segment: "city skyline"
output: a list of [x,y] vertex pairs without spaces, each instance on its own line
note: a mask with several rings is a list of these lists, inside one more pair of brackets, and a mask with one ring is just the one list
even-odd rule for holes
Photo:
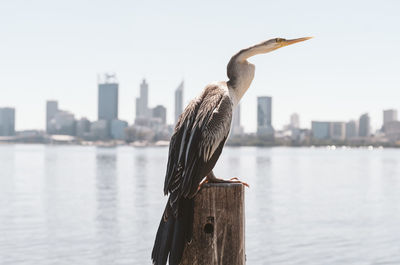
[[[166,2],[126,2],[118,1],[112,4],[99,2],[94,6],[74,0],[60,7],[51,1],[41,0],[33,2],[3,1],[0,6],[0,33],[6,41],[0,42],[0,71],[2,79],[0,90],[0,106],[14,106],[18,111],[17,129],[46,128],[42,118],[43,102],[48,99],[60,99],[67,110],[73,110],[77,117],[86,116],[92,120],[96,118],[96,74],[107,71],[116,72],[120,83],[120,104],[119,115],[122,119],[131,121],[137,84],[145,77],[152,88],[149,98],[149,105],[155,106],[168,100],[167,109],[173,110],[173,90],[181,80],[185,80],[185,104],[200,93],[204,86],[213,81],[226,80],[226,66],[231,56],[239,50],[260,41],[276,37],[292,38],[307,36],[316,36],[313,40],[298,46],[289,47],[251,60],[256,66],[255,78],[249,90],[241,101],[243,124],[247,132],[256,130],[256,109],[256,95],[272,95],[274,99],[274,125],[279,128],[285,124],[289,115],[294,112],[301,113],[301,127],[308,126],[313,119],[344,120],[348,117],[356,117],[363,112],[369,112],[374,129],[382,124],[381,110],[388,108],[400,109],[399,96],[400,77],[397,72],[400,53],[397,48],[400,44],[397,27],[400,22],[397,12],[400,2],[391,1],[373,2],[340,0],[333,3],[323,3],[315,0],[280,2],[249,1],[247,5],[233,1],[190,3],[184,1]],[[173,120],[173,111],[169,111],[167,119],[170,124]],[[243,20],[235,19],[244,13],[251,14]]]
[[[91,121],[86,118],[76,119],[74,113],[60,108],[57,100],[47,100],[45,118],[47,135],[61,135],[76,136],[78,140],[99,141],[118,140],[130,142],[135,141],[164,141],[168,140],[173,131],[173,124],[166,124],[167,108],[161,104],[154,107],[149,107],[148,100],[149,86],[144,78],[139,87],[139,95],[136,99],[136,113],[134,121],[131,126],[127,121],[119,119],[118,115],[119,97],[119,85],[115,74],[105,73],[102,82],[99,75],[98,84],[98,120]],[[275,130],[273,126],[272,103],[272,96],[257,96],[257,138],[273,142],[276,137],[281,138],[286,136],[298,143],[310,140],[323,141],[349,141],[357,143],[375,138],[371,125],[369,113],[362,113],[357,122],[351,119],[346,122],[340,121],[327,121],[311,120],[311,127],[300,128],[300,117],[298,113],[292,113],[289,118],[289,123],[283,126],[282,130]],[[395,142],[400,136],[400,122],[397,115],[397,109],[384,109],[382,112],[383,122],[380,129],[376,130],[377,138],[386,141]],[[39,131],[33,132],[15,131],[15,108],[2,107],[0,111],[0,136],[8,136],[23,135],[27,136],[38,135]],[[233,114],[231,136],[240,138],[246,135],[241,124],[241,112],[239,104]],[[174,93],[175,116],[179,111],[183,98],[183,83],[182,81]],[[73,138],[59,138],[63,139],[75,139]]]
[[[183,91],[183,85],[184,81],[181,81],[176,89],[170,88],[171,93],[170,98],[171,102],[163,100],[162,103],[165,106],[170,106],[170,111],[166,118],[167,124],[175,124],[175,108],[176,92],[182,88]],[[373,131],[381,129],[384,122],[384,116],[382,116],[382,110],[379,110],[379,115],[375,115],[377,119],[371,119],[371,113],[367,111],[363,112],[370,114],[371,128],[372,133]],[[311,118],[306,124],[303,120],[299,123],[300,127],[311,128],[312,121],[321,121],[328,120],[337,121],[348,120],[348,118],[334,119],[336,118],[324,118],[324,117],[317,119],[311,117]],[[134,109],[133,113],[130,118],[125,115],[125,117],[120,119],[126,120],[130,123],[133,123],[136,117],[137,110],[138,106],[138,99],[140,99],[140,93],[139,97],[133,98],[132,101],[131,108]],[[93,115],[82,113],[77,114],[75,111],[72,111],[78,119],[81,118],[88,118],[95,121],[99,114],[98,103],[98,98],[95,105],[94,110],[95,108],[97,113],[93,118]],[[16,120],[16,130],[22,130],[37,129],[46,131],[47,123],[45,122],[43,128],[39,126],[35,127],[22,127],[17,126],[18,122]],[[286,120],[281,120],[274,118],[276,124],[280,124],[276,127],[279,129],[289,124],[286,116]],[[389,111],[392,116],[393,115],[397,116],[397,108],[393,107],[383,107],[384,111]],[[147,104],[150,105],[149,101],[150,102],[155,102],[150,104],[156,106],[161,105],[158,103],[147,94],[150,92],[146,92]],[[245,133],[253,133],[257,132],[257,125],[252,131],[244,124],[240,124],[243,128]],[[191,99],[183,99],[183,110]],[[3,104],[2,107],[9,107],[17,109],[16,107],[10,104]],[[117,104],[116,113],[117,117],[121,107],[120,104]],[[146,78],[141,78],[141,87],[145,81],[146,82]],[[59,101],[59,99],[56,100],[52,99],[46,99],[46,101]],[[144,83],[148,90],[149,88],[149,83]],[[294,110],[289,116],[289,118],[294,112],[298,113],[298,111]],[[118,87],[120,90],[120,84],[121,83],[117,82]],[[147,110],[150,114],[151,110],[152,109],[148,108]],[[390,111],[396,111],[396,114],[395,114]],[[274,107],[272,107],[272,111],[274,112]],[[260,96],[256,95],[255,99]],[[126,108],[124,105],[122,108]],[[249,119],[244,119],[247,121]],[[98,90],[98,87],[95,88]],[[137,91],[133,93],[137,93]],[[173,95],[175,92],[175,96]],[[354,115],[357,116],[358,114]]]
[[[102,75],[98,75],[98,82],[97,119],[89,119],[95,121],[107,120],[110,128],[111,120],[118,120],[128,124],[136,125],[138,118],[142,120],[145,119],[160,118],[163,124],[175,125],[176,115],[179,111],[183,100],[184,81],[181,81],[174,91],[173,103],[174,107],[173,112],[175,121],[171,123],[167,120],[167,109],[165,105],[157,104],[154,108],[149,107],[149,85],[144,77],[139,86],[139,95],[136,99],[134,104],[136,110],[131,119],[121,119],[118,117],[119,101],[119,89],[120,85],[116,77],[116,73],[110,74],[106,73]],[[255,133],[261,135],[272,134],[275,130],[273,121],[273,111],[272,96],[257,96],[257,127],[255,131],[248,131],[241,122],[241,115],[240,104],[235,111],[237,116],[232,118],[232,127],[237,126],[237,133],[232,131],[232,134]],[[312,119],[308,125],[302,126],[300,122],[300,118],[298,113],[295,112],[290,114],[288,122],[284,123],[278,130],[284,130],[288,128],[303,128],[312,130],[314,123],[324,124],[328,128],[332,123],[335,128],[335,124],[343,125],[343,138],[347,137],[348,129],[349,125],[352,131],[354,119],[347,117],[344,123],[342,120],[316,119]],[[58,100],[46,100],[45,121],[46,126],[44,130],[48,133],[52,133],[52,128],[50,123],[51,119],[69,120],[70,123],[73,120],[79,121],[88,119],[88,115],[75,116],[75,112],[66,111],[59,108]],[[359,136],[365,137],[380,130],[384,131],[385,124],[394,121],[398,121],[397,109],[385,109],[381,110],[382,123],[375,128],[371,124],[370,114],[367,112],[361,115],[358,124],[362,131]],[[0,108],[13,110],[14,124],[15,131],[22,131],[15,127],[16,120],[15,115],[15,107],[11,106],[0,106]],[[34,130],[43,130],[39,128],[28,128]],[[265,131],[260,133],[260,128]],[[332,128],[327,130],[332,132]],[[266,129],[271,133],[266,133]],[[266,126],[270,128],[262,128]],[[144,122],[139,121],[139,124]]]

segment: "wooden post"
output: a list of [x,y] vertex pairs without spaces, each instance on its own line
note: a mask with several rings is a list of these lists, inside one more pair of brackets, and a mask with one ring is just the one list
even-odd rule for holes
[[236,183],[223,183],[221,184],[205,184],[195,197],[193,232],[193,238],[190,244],[185,247],[181,265],[245,265],[245,225],[244,202],[244,185]]

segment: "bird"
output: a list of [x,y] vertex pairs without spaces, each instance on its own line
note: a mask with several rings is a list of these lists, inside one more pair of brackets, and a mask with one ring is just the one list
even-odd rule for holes
[[242,50],[233,55],[227,66],[228,81],[223,81],[211,83],[205,87],[198,97],[194,98],[187,106],[179,117],[170,141],[167,166],[164,184],[164,195],[169,195],[157,232],[151,256],[154,265],[165,265],[168,259],[169,265],[178,265],[182,258],[185,245],[191,242],[193,228],[194,208],[194,198],[198,191],[200,183],[209,182],[213,183],[230,182],[242,182],[236,179],[226,180],[217,178],[213,173],[213,169],[222,151],[229,134],[231,126],[232,112],[251,85],[255,72],[255,65],[247,61],[251,57],[273,51],[283,47],[310,39],[311,37],[300,38],[287,40],[282,38],[271,39]]

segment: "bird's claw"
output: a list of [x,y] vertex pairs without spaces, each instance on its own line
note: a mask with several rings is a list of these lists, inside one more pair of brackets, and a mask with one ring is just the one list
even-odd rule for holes
[[204,184],[209,183],[239,183],[249,188],[250,186],[245,182],[240,181],[237,177],[234,177],[228,180],[226,180],[215,178],[210,178],[206,177],[199,185],[198,188],[198,192],[201,189]]
[[237,177],[234,177],[230,179],[229,182],[234,183],[239,183],[249,188],[250,186],[245,182],[240,181]]
[[198,191],[201,189],[203,185],[209,182],[208,178],[206,178],[199,184],[198,189]]
[[237,180],[238,181],[233,181],[233,183],[239,183],[249,188],[250,187],[249,184],[248,184],[245,182],[244,182]]

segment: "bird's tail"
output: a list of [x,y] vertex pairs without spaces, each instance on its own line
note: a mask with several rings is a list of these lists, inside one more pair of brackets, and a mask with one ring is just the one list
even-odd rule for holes
[[193,199],[180,198],[178,204],[178,212],[177,216],[174,216],[170,203],[170,197],[168,201],[163,215],[160,222],[152,252],[152,260],[154,265],[165,265],[169,254],[169,265],[178,265],[181,261],[185,245],[185,243],[190,241],[192,236],[194,207],[194,203]]

